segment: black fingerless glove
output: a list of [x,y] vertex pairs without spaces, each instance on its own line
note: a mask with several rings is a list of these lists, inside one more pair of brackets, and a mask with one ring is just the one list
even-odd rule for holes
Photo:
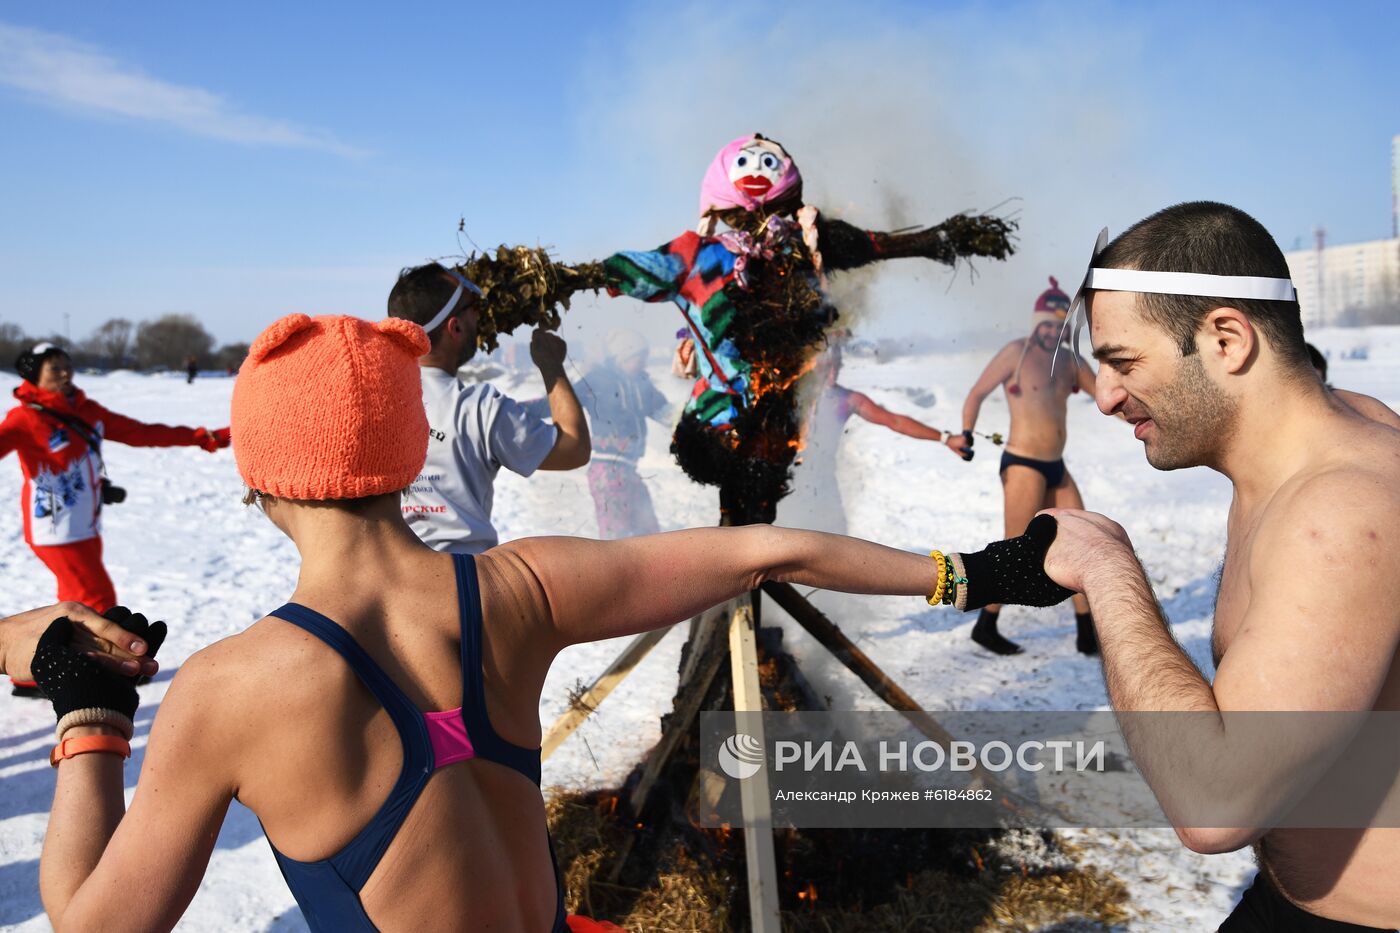
[[1052,581],[1044,571],[1045,557],[1057,533],[1057,522],[1051,515],[1040,515],[1033,519],[1022,536],[992,543],[978,553],[961,555],[966,579],[966,602],[958,608],[974,611],[992,603],[1042,607],[1055,605],[1072,596],[1073,592]]
[[[67,617],[61,617],[52,623],[39,640],[31,666],[34,678],[51,702],[61,728],[80,724],[103,723],[125,730],[129,738],[132,729],[131,720],[139,704],[135,679],[117,674],[72,648],[75,626]],[[152,658],[167,634],[164,622],[148,623],[144,617],[117,606],[103,615],[147,642],[146,656]]]
[[[106,618],[114,622],[146,642],[147,648],[144,659],[154,659],[156,653],[167,635],[167,626],[162,620],[150,624],[143,614],[132,612],[124,606],[114,606],[102,615]],[[150,677],[142,676],[135,682],[139,686],[150,682]]]

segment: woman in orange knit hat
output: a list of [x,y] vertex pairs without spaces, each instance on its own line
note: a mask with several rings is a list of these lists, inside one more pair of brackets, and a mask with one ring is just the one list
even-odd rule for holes
[[[967,599],[1016,598],[1004,591],[975,594],[946,561],[840,536],[768,527],[706,528],[614,541],[545,537],[514,541],[476,556],[439,553],[422,544],[401,517],[399,495],[423,464],[428,434],[415,359],[428,348],[422,329],[406,321],[294,315],[276,322],[255,341],[233,391],[232,432],[239,471],[269,519],[294,541],[302,559],[293,599],[244,631],[200,651],[183,665],[156,716],[130,812],[123,813],[122,755],[135,702],[115,676],[42,644],[34,665],[42,687],[51,667],[55,693],[82,694],[56,710],[68,725],[53,756],[59,776],[40,873],[44,904],[56,928],[170,929],[196,891],[229,803],[236,797],[256,813],[311,930],[487,929],[509,931],[616,930],[614,926],[565,915],[563,890],[553,860],[540,788],[540,693],[551,662],[564,646],[667,626],[773,579],[845,591]],[[1025,583],[1048,585],[1039,567],[1048,539],[1020,557]],[[106,704],[125,701],[127,720],[103,716]],[[964,576],[978,578],[978,555],[968,555]]]

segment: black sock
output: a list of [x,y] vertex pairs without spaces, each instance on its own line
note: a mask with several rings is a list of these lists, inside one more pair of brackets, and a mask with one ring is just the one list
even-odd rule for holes
[[1098,655],[1099,649],[1093,619],[1091,613],[1075,613],[1077,631],[1076,646],[1079,652],[1088,655]]
[[979,615],[972,632],[972,639],[981,646],[1000,655],[1012,655],[1021,653],[1022,649],[1019,645],[1003,637],[997,630],[997,622],[999,613],[983,609]]

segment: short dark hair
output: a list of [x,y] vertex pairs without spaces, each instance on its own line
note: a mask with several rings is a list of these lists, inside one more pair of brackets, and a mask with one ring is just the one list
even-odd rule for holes
[[[446,268],[436,261],[422,265],[403,269],[388,298],[387,307],[388,316],[412,321],[422,326],[427,325],[443,308],[451,298],[456,288]],[[427,336],[435,347],[443,332],[440,326]],[[470,306],[470,296],[464,295],[459,307],[459,312]]]
[[51,359],[62,357],[71,359],[70,355],[66,349],[58,345],[49,343],[41,343],[30,349],[23,350],[17,358],[15,364],[15,371],[29,383],[38,384],[44,363]]
[[[1117,236],[1098,257],[1095,266],[1150,271],[1278,278],[1291,278],[1282,252],[1265,228],[1246,212],[1218,202],[1200,201],[1178,204],[1158,211]],[[1299,370],[1310,365],[1303,335],[1300,309],[1296,300],[1284,301],[1139,293],[1138,305],[1147,317],[1175,338],[1184,357],[1196,353],[1196,335],[1207,314],[1219,307],[1239,308],[1262,334],[1287,368]]]
[[1326,358],[1311,342],[1305,344],[1309,359],[1313,368],[1318,371],[1324,381],[1327,379],[1328,362]]

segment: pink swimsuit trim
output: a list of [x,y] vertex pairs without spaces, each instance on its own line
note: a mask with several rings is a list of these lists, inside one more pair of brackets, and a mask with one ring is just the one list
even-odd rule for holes
[[475,752],[459,707],[453,710],[423,713],[434,756],[435,769],[444,767],[453,763],[474,758]]

